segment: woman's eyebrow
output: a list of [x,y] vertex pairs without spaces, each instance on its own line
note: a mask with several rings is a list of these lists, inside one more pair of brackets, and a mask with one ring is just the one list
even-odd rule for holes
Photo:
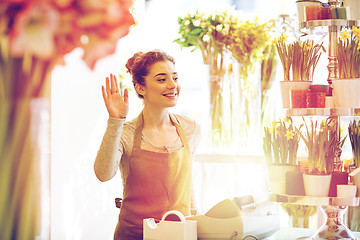
[[154,78],[158,76],[166,76],[166,73],[159,73],[157,74],[152,78]]
[[[166,73],[159,73],[157,74],[152,78],[154,78],[158,76],[166,76]],[[174,75],[175,75],[179,74],[176,72],[171,73]]]

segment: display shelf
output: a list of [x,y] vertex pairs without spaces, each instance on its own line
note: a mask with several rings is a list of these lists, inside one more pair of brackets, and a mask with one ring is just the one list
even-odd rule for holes
[[[321,239],[348,239],[359,240],[342,222],[343,215],[346,213],[348,206],[360,206],[360,197],[351,198],[329,197],[298,196],[273,193],[269,193],[269,200],[274,202],[301,205],[308,205],[319,206],[324,214],[326,221],[316,232],[311,238],[301,238],[310,240]],[[328,19],[326,20],[317,20],[302,22],[299,25],[303,33],[308,34],[325,33],[329,35],[328,58],[329,62],[327,66],[329,73],[327,81],[331,87],[334,80],[339,79],[337,52],[337,45],[339,33],[343,27],[360,27],[360,20]],[[337,126],[339,140],[341,135],[340,120],[340,116],[347,116],[349,117],[360,116],[360,108],[285,108],[285,115],[290,116],[333,116],[338,117]]]
[[270,201],[284,203],[288,203],[300,205],[306,205],[325,206],[323,205],[332,206],[359,206],[360,204],[360,199],[359,197],[351,198],[329,197],[322,197],[302,196],[288,195],[284,194],[272,193],[269,196]]
[[288,116],[360,116],[360,108],[288,108],[283,110],[285,110],[285,115]]
[[324,214],[325,218],[324,224],[319,228],[313,236],[309,238],[308,237],[300,238],[302,239],[313,240],[332,239],[336,240],[339,239],[343,239],[360,240],[343,224],[342,219],[347,210],[348,206],[359,206],[360,201],[360,197],[350,198],[328,197],[297,196],[273,193],[269,195],[269,199],[274,202],[283,203],[302,205],[312,205],[319,206]]
[[330,27],[332,26],[343,27],[360,26],[360,20],[353,20],[335,19],[327,19],[325,20],[315,20],[303,22],[300,23],[300,28],[306,28],[311,29],[317,27]]
[[[356,26],[356,27],[360,26],[360,20],[355,20],[333,19],[327,19],[325,20],[315,20],[303,22],[300,23],[300,27],[305,34],[313,34],[315,32],[323,34],[328,34],[329,38],[328,54],[328,58],[329,62],[327,67],[329,72],[328,79],[328,83],[332,86],[332,81],[339,78],[338,71],[337,49],[336,44],[338,40],[338,33],[342,27],[349,27]],[[307,29],[309,32],[307,33]]]

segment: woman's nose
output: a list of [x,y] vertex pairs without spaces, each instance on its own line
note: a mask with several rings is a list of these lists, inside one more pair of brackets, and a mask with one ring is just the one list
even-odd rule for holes
[[171,88],[176,88],[177,86],[176,80],[175,80],[172,78],[170,78],[170,81],[168,83],[168,87]]

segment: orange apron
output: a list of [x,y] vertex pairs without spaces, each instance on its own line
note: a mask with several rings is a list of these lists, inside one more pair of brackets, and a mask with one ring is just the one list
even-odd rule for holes
[[124,185],[123,199],[118,222],[115,233],[114,239],[119,240],[134,240],[143,239],[143,219],[150,218],[161,219],[164,213],[170,210],[177,210],[181,212],[186,216],[190,215],[191,201],[191,192],[192,162],[190,150],[182,128],[174,116],[170,113],[170,119],[175,126],[182,142],[183,146],[180,150],[168,153],[159,153],[140,149],[143,124],[143,117],[142,113],[138,117],[134,136],[133,151],[129,161],[129,174]]

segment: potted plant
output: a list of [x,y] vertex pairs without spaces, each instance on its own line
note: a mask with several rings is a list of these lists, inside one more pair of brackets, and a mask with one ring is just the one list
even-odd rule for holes
[[329,117],[321,122],[318,127],[318,121],[310,120],[310,128],[307,124],[303,116],[304,123],[301,126],[305,125],[305,135],[298,128],[297,130],[307,149],[308,153],[308,169],[307,173],[304,173],[304,180],[305,194],[311,196],[328,196],[330,187],[331,175],[334,169],[334,161],[335,157],[338,157],[339,150],[342,146],[345,140],[344,137],[341,141],[337,136],[336,127],[337,123],[334,117]]
[[[349,124],[348,131],[348,132],[351,144],[353,156],[353,160],[349,164],[349,168],[350,170],[350,166],[356,168],[349,174],[351,177],[352,181],[357,187],[357,194],[359,197],[360,185],[360,176],[359,172],[360,162],[360,121],[356,121],[354,120]],[[348,212],[347,220],[349,229],[353,231],[360,231],[360,224],[358,220],[360,217],[360,208],[357,206],[353,207],[349,207]]]
[[[280,37],[275,40],[275,44],[280,59],[283,67],[284,79],[280,84],[283,100],[283,108],[290,108],[290,94],[289,94],[292,89],[309,89],[312,82],[315,69],[322,53],[326,51],[324,47],[323,48],[323,43],[315,44],[313,40],[300,41],[296,41],[292,43],[287,43],[287,37],[283,34],[281,34]],[[303,98],[305,98],[304,92],[302,91]]]
[[333,79],[333,85],[334,91],[333,91],[335,107],[351,108],[360,107],[360,97],[358,93],[358,89],[360,88],[360,27],[352,27],[351,31],[345,30],[341,33],[339,38],[337,42],[337,53],[338,67],[339,79]]
[[[349,137],[351,144],[353,156],[353,160],[349,165],[349,169],[353,167],[356,168],[349,174],[351,177],[352,181],[357,187],[357,194],[359,197],[360,189],[360,176],[359,172],[360,162],[360,120],[358,121],[353,120],[349,125],[348,130]],[[360,224],[358,220],[360,217],[360,208],[357,206],[353,207],[349,207],[348,212],[347,221],[349,229],[353,231],[360,231]]]
[[358,121],[352,120],[354,121],[350,122],[348,129],[349,138],[351,143],[352,150],[354,162],[353,163],[356,168],[360,167],[360,121],[356,122]]
[[285,193],[286,185],[286,173],[290,171],[296,171],[296,165],[297,153],[300,139],[299,135],[296,131],[292,121],[291,117],[286,117],[284,120],[274,121],[270,127],[264,127],[263,148],[267,164],[268,171],[269,185],[271,191],[279,193]]

